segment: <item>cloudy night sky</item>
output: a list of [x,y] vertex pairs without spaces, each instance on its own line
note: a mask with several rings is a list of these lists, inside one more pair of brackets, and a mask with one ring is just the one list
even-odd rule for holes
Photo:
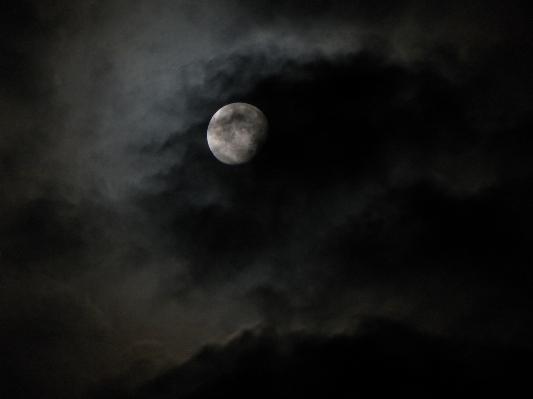
[[[527,1],[317,0],[5,0],[0,3],[0,398],[321,398],[332,397],[389,398],[400,394],[412,397],[454,397],[467,391],[473,397],[514,397],[513,390],[528,382],[533,368],[533,160],[533,74],[532,11]],[[233,102],[251,103],[265,113],[269,126],[267,142],[250,162],[227,166],[212,155],[205,138],[209,121],[218,108]]]

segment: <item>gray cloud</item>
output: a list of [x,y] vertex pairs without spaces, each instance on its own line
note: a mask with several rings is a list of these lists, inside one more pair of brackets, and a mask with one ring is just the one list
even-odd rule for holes
[[[278,2],[181,2],[163,1],[38,2],[21,11],[22,28],[10,27],[1,48],[12,64],[1,64],[0,178],[2,202],[2,259],[10,270],[43,276],[28,280],[16,273],[7,280],[14,288],[2,292],[10,306],[2,311],[18,330],[23,319],[38,326],[36,336],[46,336],[48,327],[71,333],[52,337],[71,357],[80,357],[79,385],[94,381],[114,367],[135,374],[137,360],[147,360],[150,376],[173,362],[160,353],[182,362],[208,341],[222,341],[252,325],[273,325],[281,331],[307,330],[328,335],[358,328],[361,317],[376,316],[407,321],[429,332],[460,334],[472,314],[483,320],[494,274],[479,266],[491,256],[527,248],[512,229],[520,224],[512,199],[501,192],[522,196],[521,188],[509,183],[510,177],[529,178],[528,143],[521,137],[531,105],[530,86],[521,36],[527,33],[523,16],[495,5],[431,6],[421,2]],[[273,126],[272,140],[253,163],[232,170],[221,166],[207,150],[204,131],[212,114],[227,101],[255,100]],[[50,367],[60,376],[64,366],[53,366],[64,350],[48,344],[35,355],[48,358],[38,368]],[[471,253],[453,238],[453,223],[469,233],[461,236]],[[98,370],[89,354],[96,346],[106,366]],[[14,360],[27,344],[12,338]],[[483,252],[476,233],[497,249]],[[496,209],[509,223],[491,219]],[[152,342],[141,354],[131,349]],[[478,320],[481,331],[490,322]],[[43,300],[49,290],[52,305]],[[493,330],[492,338],[506,335]]]

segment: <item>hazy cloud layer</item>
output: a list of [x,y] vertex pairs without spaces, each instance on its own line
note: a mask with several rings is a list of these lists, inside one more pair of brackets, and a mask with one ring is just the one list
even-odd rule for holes
[[[265,325],[278,332],[302,331],[325,335],[358,331],[362,319],[376,317],[404,321],[428,333],[530,345],[532,299],[528,288],[532,214],[530,208],[532,102],[530,13],[521,2],[389,2],[291,1],[119,1],[3,1],[0,10],[0,230],[2,352],[7,360],[2,372],[13,387],[32,386],[51,397],[74,397],[89,384],[131,369],[133,387],[195,354],[206,342],[222,342],[248,328]],[[210,118],[221,106],[234,101],[248,102],[263,110],[269,122],[270,136],[263,151],[251,163],[231,168],[216,161],[207,147],[205,133]],[[63,391],[65,375],[71,380]]]

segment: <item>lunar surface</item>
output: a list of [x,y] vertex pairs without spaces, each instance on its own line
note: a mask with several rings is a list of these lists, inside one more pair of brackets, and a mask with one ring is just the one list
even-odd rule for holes
[[207,131],[207,139],[209,147],[212,152],[217,159],[224,163],[232,165],[241,164],[250,161],[264,143],[267,137],[268,123],[266,117],[258,108],[246,103],[232,103],[221,108],[215,113],[210,122]]

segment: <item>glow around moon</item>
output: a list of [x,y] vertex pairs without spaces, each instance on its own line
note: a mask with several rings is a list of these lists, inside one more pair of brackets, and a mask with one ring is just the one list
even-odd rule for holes
[[265,142],[267,137],[268,125],[266,117],[258,108],[246,103],[232,103],[221,108],[215,113],[210,122],[207,131],[207,139],[209,147],[212,152],[217,159],[224,163],[232,165],[241,164],[250,161]]

